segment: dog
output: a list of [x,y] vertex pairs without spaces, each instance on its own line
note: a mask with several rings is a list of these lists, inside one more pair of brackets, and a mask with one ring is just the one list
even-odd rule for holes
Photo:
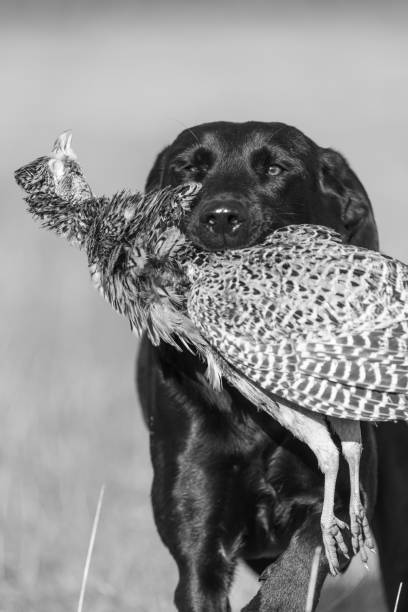
[[[244,611],[304,611],[312,560],[317,546],[321,544],[320,516],[324,481],[310,450],[225,382],[221,393],[210,388],[204,376],[203,365],[196,356],[163,344],[155,348],[143,337],[135,373],[144,416],[149,429],[153,468],[152,505],[158,532],[178,565],[179,579],[174,599],[178,612],[229,612],[230,606],[228,596],[238,558],[243,560],[261,576],[261,587]],[[282,123],[249,122],[245,123],[213,122],[186,129],[159,154],[147,178],[146,191],[195,180],[203,186],[184,227],[189,238],[202,249],[213,250],[241,248],[257,244],[277,228],[294,223],[311,223],[329,226],[340,232],[348,243],[378,250],[378,237],[372,206],[363,186],[342,155],[331,148],[321,148],[299,130]],[[384,424],[377,428],[363,423],[362,492],[380,549],[387,597],[391,606],[400,581],[408,578],[408,540],[403,533],[408,503],[408,492],[399,491],[399,484],[408,472],[408,429],[403,425]],[[346,520],[349,488],[347,471],[342,464],[337,485],[336,512]],[[323,553],[319,562],[314,606],[329,568]],[[341,568],[345,569],[349,562],[344,557]],[[396,511],[399,494],[404,499]],[[393,441],[400,437],[401,448]]]

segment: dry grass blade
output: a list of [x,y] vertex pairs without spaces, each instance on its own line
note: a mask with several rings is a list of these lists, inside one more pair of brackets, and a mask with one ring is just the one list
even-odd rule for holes
[[96,535],[97,530],[99,522],[101,511],[105,488],[105,484],[101,488],[99,495],[97,506],[94,519],[85,563],[82,580],[77,610],[77,612],[82,612],[86,587],[89,571]]
[[398,607],[401,593],[403,584],[404,583],[400,582],[399,586],[395,603],[394,607],[393,612],[397,612]]
[[310,577],[309,581],[306,601],[305,612],[312,612],[317,580],[318,570],[322,548],[321,546],[316,546],[312,562]]

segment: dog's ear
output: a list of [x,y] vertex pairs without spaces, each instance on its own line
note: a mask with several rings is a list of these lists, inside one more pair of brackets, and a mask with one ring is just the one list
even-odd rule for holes
[[168,146],[160,152],[156,159],[154,164],[149,173],[145,185],[145,192],[151,191],[162,188],[164,186],[163,183],[165,168],[167,160],[167,154],[171,146]]
[[339,207],[342,224],[344,228],[348,243],[376,250],[379,248],[378,233],[370,200],[363,186],[342,155],[332,149],[326,148],[319,151],[320,162],[319,177],[320,189],[326,203],[332,211],[334,207]]

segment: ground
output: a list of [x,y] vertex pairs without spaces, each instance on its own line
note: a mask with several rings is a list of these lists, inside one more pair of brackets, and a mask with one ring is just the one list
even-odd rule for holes
[[[257,2],[258,17],[245,3],[237,3],[232,21],[227,4],[211,5],[204,14],[178,3],[170,13],[163,5],[148,9],[141,4],[117,3],[114,13],[90,1],[88,9],[58,1],[38,4],[40,12],[32,13],[28,3],[6,4],[0,27],[1,55],[5,60],[1,75],[2,87],[0,193],[0,279],[3,290],[0,305],[0,358],[2,378],[0,393],[0,612],[69,612],[76,608],[84,562],[99,491],[104,483],[106,488],[83,611],[168,612],[177,575],[174,564],[155,532],[149,501],[151,474],[147,436],[132,383],[137,342],[124,322],[98,296],[90,285],[83,255],[37,227],[25,212],[21,194],[12,182],[12,171],[19,165],[47,151],[55,135],[71,127],[80,159],[98,193],[122,187],[141,186],[156,153],[186,125],[217,119],[281,120],[297,125],[321,144],[336,146],[345,153],[361,177],[373,200],[385,252],[407,260],[405,188],[407,155],[402,135],[407,127],[406,103],[408,38],[400,13],[344,11],[276,14]],[[357,561],[343,579],[328,579],[319,610],[385,612],[379,578],[374,559],[368,574]],[[248,571],[240,567],[233,593],[234,610],[239,610],[258,586]]]

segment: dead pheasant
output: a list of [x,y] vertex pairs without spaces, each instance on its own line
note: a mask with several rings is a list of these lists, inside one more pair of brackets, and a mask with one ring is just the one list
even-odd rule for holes
[[337,547],[347,556],[347,550],[341,531],[346,525],[334,516],[334,501],[339,455],[327,425],[337,434],[351,474],[350,523],[353,550],[366,559],[365,545],[373,549],[373,541],[360,497],[359,466],[362,447],[359,421],[408,420],[408,268],[404,264],[375,252],[343,244],[340,235],[328,228],[309,225],[291,226],[277,230],[263,244],[246,249],[212,253],[199,251],[182,234],[183,220],[200,186],[190,185],[145,196],[120,193],[110,199],[93,197],[70,147],[70,135],[64,133],[56,143],[51,158],[41,158],[15,172],[17,182],[25,189],[30,212],[47,226],[86,249],[93,280],[116,310],[128,317],[135,332],[147,330],[153,342],[162,340],[197,350],[207,362],[209,380],[218,389],[223,375],[257,406],[262,408],[311,448],[324,475],[324,498],[321,520],[325,549],[332,574],[339,570]]

